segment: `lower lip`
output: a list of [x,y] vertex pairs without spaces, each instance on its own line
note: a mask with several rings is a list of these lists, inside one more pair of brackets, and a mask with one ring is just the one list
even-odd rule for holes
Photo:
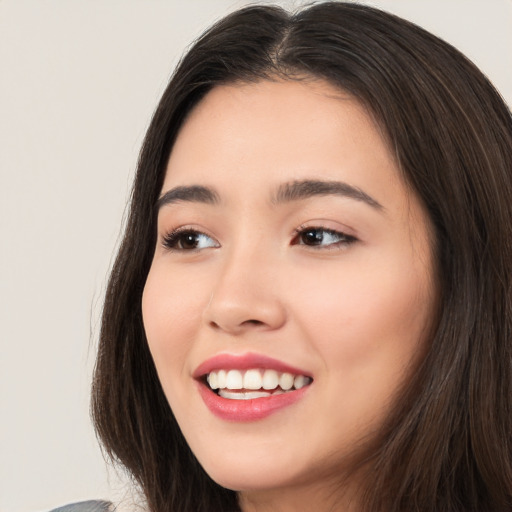
[[199,391],[202,398],[209,410],[216,416],[224,420],[238,422],[244,422],[257,421],[294,404],[304,396],[310,386],[306,386],[301,389],[267,397],[245,400],[237,400],[224,398],[211,391],[205,384],[199,382]]

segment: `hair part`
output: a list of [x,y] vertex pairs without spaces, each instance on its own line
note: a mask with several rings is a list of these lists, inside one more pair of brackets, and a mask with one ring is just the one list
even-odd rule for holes
[[326,81],[353,96],[371,112],[390,147],[407,184],[417,193],[432,221],[440,294],[439,314],[426,353],[397,400],[385,424],[360,455],[359,466],[366,476],[361,492],[361,510],[412,511],[491,511],[512,509],[512,377],[511,373],[512,303],[512,119],[509,109],[484,75],[456,49],[408,21],[366,6],[351,3],[325,2],[290,15],[279,7],[253,6],[239,10],[217,23],[194,44],[179,64],[155,112],[141,150],[125,234],[107,287],[92,395],[92,412],[97,432],[108,455],[128,469],[143,490],[151,512],[239,510],[236,493],[219,486],[208,477],[187,446],[161,388],[148,347],[142,321],[141,298],[156,242],[156,207],[172,145],[186,116],[212,88],[221,84],[274,79],[299,80],[309,77]]

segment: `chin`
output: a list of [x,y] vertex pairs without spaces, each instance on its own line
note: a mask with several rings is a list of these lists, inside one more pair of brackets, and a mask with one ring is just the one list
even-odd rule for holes
[[244,491],[262,491],[274,489],[287,486],[290,482],[284,479],[282,473],[279,475],[273,472],[263,471],[245,472],[241,472],[237,469],[232,471],[219,471],[207,472],[210,477],[219,485],[227,489],[240,492]]
[[212,480],[221,486],[234,491],[255,491],[268,490],[289,485],[296,481],[301,480],[299,472],[290,471],[290,465],[276,464],[276,458],[268,456],[267,460],[250,457],[237,458],[236,462],[229,458],[224,458],[220,464],[215,462],[208,464],[204,464],[203,468]]

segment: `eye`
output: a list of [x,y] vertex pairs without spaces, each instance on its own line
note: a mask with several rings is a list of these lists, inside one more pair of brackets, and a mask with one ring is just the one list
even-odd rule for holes
[[302,245],[323,248],[321,247],[329,248],[342,247],[347,246],[358,240],[355,237],[335,230],[319,227],[301,227],[296,230],[296,235],[291,244],[298,245]]
[[183,229],[181,228],[172,231],[163,237],[163,246],[167,249],[178,251],[192,251],[215,247],[219,247],[219,243],[211,237],[199,231],[187,228]]

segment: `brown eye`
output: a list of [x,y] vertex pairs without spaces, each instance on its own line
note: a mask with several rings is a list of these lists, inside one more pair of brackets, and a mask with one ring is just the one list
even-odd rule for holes
[[183,249],[196,249],[199,243],[199,238],[197,233],[191,232],[186,232],[180,234],[177,239],[176,243],[176,247]]
[[186,251],[199,250],[211,247],[218,247],[218,243],[214,239],[207,235],[198,231],[192,230],[177,230],[170,233],[164,237],[163,244],[165,248],[178,251]]
[[300,233],[299,237],[303,245],[319,245],[322,243],[324,236],[323,230],[315,229],[309,229]]
[[294,241],[295,245],[303,245],[313,247],[328,248],[333,247],[346,246],[356,241],[357,239],[351,235],[347,235],[344,233],[333,230],[322,228],[312,227],[298,230],[297,235]]

